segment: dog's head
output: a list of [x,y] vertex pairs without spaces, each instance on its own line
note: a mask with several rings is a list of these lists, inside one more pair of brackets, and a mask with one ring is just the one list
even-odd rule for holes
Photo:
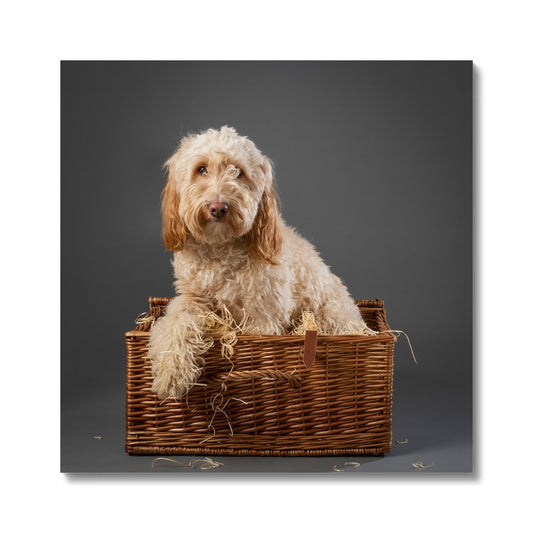
[[247,243],[250,255],[259,260],[274,262],[281,245],[278,204],[273,185],[272,167],[268,158],[264,156],[248,138],[238,135],[233,128],[223,127],[219,130],[210,129],[203,133],[185,137],[174,154],[165,164],[168,174],[168,180],[162,194],[163,242],[170,251],[178,251],[184,247],[188,239],[193,239],[197,242],[211,244],[225,244],[240,238]]

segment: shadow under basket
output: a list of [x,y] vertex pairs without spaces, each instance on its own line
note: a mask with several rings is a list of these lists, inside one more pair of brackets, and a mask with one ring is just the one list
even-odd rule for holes
[[315,361],[309,366],[303,360],[305,335],[239,335],[230,360],[222,355],[220,342],[214,337],[215,343],[204,356],[206,362],[203,374],[184,399],[160,401],[151,391],[152,379],[150,361],[146,359],[151,323],[164,314],[169,298],[150,298],[150,315],[136,329],[125,334],[127,351],[127,390],[126,451],[131,454],[186,455],[320,456],[335,455],[378,455],[390,452],[392,435],[391,419],[392,413],[393,350],[396,339],[387,322],[382,300],[356,300],[366,323],[377,335],[351,335],[317,336]]

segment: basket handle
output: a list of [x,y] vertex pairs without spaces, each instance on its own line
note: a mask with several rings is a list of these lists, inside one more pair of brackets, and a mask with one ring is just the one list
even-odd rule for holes
[[299,376],[294,375],[279,371],[271,370],[252,370],[248,371],[234,371],[221,373],[211,379],[211,381],[228,383],[231,382],[237,382],[248,381],[254,379],[261,379],[269,381],[280,381],[288,384],[294,388],[297,388],[300,384],[302,380]]

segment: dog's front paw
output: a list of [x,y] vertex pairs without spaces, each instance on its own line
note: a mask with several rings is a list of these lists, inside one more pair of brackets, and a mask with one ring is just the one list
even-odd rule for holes
[[202,373],[203,361],[201,354],[205,352],[207,346],[205,341],[200,342],[199,337],[191,335],[189,331],[176,331],[175,322],[168,317],[163,317],[156,323],[152,329],[147,358],[151,360],[153,380],[152,390],[160,399],[173,398],[178,399],[185,395],[196,382]]
[[[179,367],[169,364],[165,355],[156,362],[153,359],[152,366],[153,379],[152,386],[152,392],[159,398],[163,400],[169,398],[179,399],[185,395],[196,382],[201,373],[200,369],[185,375],[181,372]],[[170,359],[175,359],[171,355]]]
[[202,368],[197,364],[197,360],[189,354],[172,349],[158,350],[152,347],[149,352],[148,357],[152,362],[152,373],[153,377],[152,388],[152,392],[157,395],[160,399],[173,398],[178,399],[185,395],[193,385],[194,386],[201,374]]

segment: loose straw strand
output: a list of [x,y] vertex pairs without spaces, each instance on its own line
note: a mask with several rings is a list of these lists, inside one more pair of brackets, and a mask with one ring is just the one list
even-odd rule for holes
[[342,468],[335,465],[334,467],[333,465],[333,470],[337,472],[341,472],[345,471],[346,467],[352,466],[356,468],[358,468],[362,465],[360,463],[356,462],[345,462]]
[[428,465],[425,465],[420,461],[417,462],[412,464],[413,467],[418,470],[430,468],[435,465],[432,463]]
[[383,333],[391,333],[400,336],[400,334],[403,334],[407,340],[411,353],[413,359],[416,364],[418,364],[417,360],[415,356],[413,348],[410,340],[408,336],[404,331],[400,330],[387,330],[380,332]]
[[136,317],[135,322],[136,326],[141,326],[147,330],[150,330],[152,326],[155,321],[155,317],[151,315],[150,315],[146,312],[142,313]]
[[164,461],[174,463],[180,466],[188,468],[195,469],[195,466],[198,465],[200,470],[211,470],[219,468],[225,465],[220,462],[212,459],[208,457],[204,457],[203,459],[191,459],[188,464],[186,464],[178,460],[166,457],[158,457],[152,461],[152,468],[154,468],[155,463],[159,461]]

